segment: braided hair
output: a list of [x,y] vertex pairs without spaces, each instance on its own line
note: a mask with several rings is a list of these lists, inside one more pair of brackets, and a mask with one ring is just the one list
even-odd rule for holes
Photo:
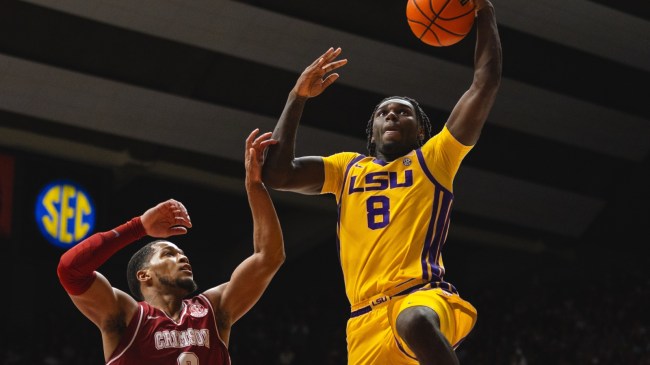
[[370,156],[375,156],[376,150],[376,145],[373,141],[372,143],[374,115],[381,104],[390,99],[401,99],[409,102],[413,107],[415,111],[418,124],[424,131],[424,138],[418,140],[418,146],[422,146],[428,139],[432,137],[432,128],[430,120],[419,104],[416,100],[406,96],[390,96],[392,97],[387,97],[380,101],[374,108],[366,127],[367,139],[367,149]]

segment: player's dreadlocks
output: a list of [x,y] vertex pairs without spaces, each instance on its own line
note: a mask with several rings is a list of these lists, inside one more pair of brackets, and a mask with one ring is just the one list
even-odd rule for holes
[[432,137],[432,127],[428,117],[416,100],[405,96],[390,96],[392,97],[387,97],[380,101],[375,107],[367,124],[366,130],[367,136],[367,149],[370,156],[375,156],[376,146],[372,141],[374,116],[379,106],[387,100],[392,99],[401,99],[410,102],[414,108],[419,126],[423,128],[424,132],[424,138],[419,140],[418,141],[418,146],[422,146],[428,139]]

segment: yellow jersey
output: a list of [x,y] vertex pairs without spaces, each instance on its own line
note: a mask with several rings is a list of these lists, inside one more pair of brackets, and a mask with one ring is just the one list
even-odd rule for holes
[[366,301],[377,295],[388,291],[408,282],[432,283],[437,287],[456,292],[455,288],[444,280],[445,270],[441,253],[448,233],[453,196],[452,183],[461,162],[473,146],[466,146],[457,141],[445,126],[439,133],[431,138],[421,147],[391,162],[384,161],[352,152],[341,152],[323,158],[325,177],[321,194],[331,193],[336,196],[338,212],[337,233],[338,254],[344,278],[346,294],[351,305]]

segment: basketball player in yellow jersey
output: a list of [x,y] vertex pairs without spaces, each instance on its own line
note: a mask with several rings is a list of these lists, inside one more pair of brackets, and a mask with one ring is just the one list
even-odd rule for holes
[[367,125],[368,155],[350,152],[340,152],[326,157],[316,156],[294,157],[297,130],[304,106],[308,99],[319,95],[340,76],[335,71],[347,63],[347,59],[338,59],[342,49],[330,48],[303,71],[291,92],[273,134],[278,143],[269,148],[263,171],[264,182],[274,189],[309,194],[335,194],[339,215],[337,230],[339,255],[351,312],[347,327],[348,365],[432,365],[459,364],[455,349],[470,332],[476,321],[477,312],[469,302],[462,299],[454,286],[444,280],[445,269],[441,255],[449,227],[453,195],[453,181],[463,159],[476,143],[497,95],[501,78],[501,47],[494,10],[489,0],[476,0],[476,39],[473,82],[454,107],[444,126],[433,135],[430,121],[416,100],[407,97],[391,96],[381,101],[375,108]]

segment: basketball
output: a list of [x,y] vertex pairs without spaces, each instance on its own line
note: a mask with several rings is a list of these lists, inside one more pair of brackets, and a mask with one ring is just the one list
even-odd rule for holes
[[437,47],[449,46],[457,43],[463,39],[470,31],[474,23],[475,15],[475,4],[473,0],[407,0],[406,14],[407,20],[411,30],[416,37],[426,44]]

